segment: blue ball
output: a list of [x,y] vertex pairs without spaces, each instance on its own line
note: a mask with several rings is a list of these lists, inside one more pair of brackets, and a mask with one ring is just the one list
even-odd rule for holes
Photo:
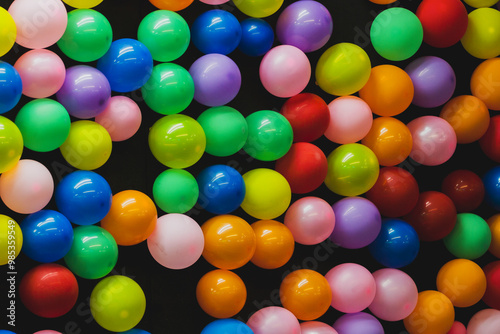
[[71,222],[80,225],[90,225],[98,222],[107,215],[111,207],[112,197],[112,191],[107,181],[101,176],[95,172],[79,170],[69,174],[62,179],[56,187],[55,192],[55,201],[59,211],[65,215]]
[[122,334],[152,334],[149,332],[144,330],[138,329],[130,329],[130,330],[123,332],[119,332]]
[[148,48],[143,43],[133,39],[125,38],[114,41],[111,45],[110,48],[104,56],[98,60],[97,67],[106,77],[110,84],[111,90],[118,92],[130,92],[141,88],[148,80],[152,74],[153,64],[153,58]]
[[15,107],[21,98],[22,92],[23,87],[21,78],[17,70],[11,65],[3,61],[0,61],[0,115],[10,110]]
[[264,55],[266,53],[272,48],[275,37],[273,29],[265,20],[257,18],[249,18],[241,22],[242,35],[240,43],[238,47],[244,54],[255,57]]
[[245,184],[240,173],[233,168],[225,165],[214,165],[204,169],[197,177],[198,186],[200,191],[198,200],[198,204],[207,211],[216,214],[227,214],[237,209],[242,202],[245,196]]
[[11,331],[5,330],[0,330],[0,334],[16,334],[16,333]]
[[369,246],[369,250],[373,257],[381,264],[390,268],[400,268],[410,264],[410,263],[414,261],[418,254],[420,246],[420,242],[417,233],[413,227],[405,221],[398,219],[383,219],[380,233],[377,237]]
[[71,224],[67,218],[62,214],[56,211],[50,210],[42,210],[27,216],[20,225],[23,233],[23,242],[22,251],[30,258],[39,262],[46,263],[57,261],[65,256],[72,246],[73,240],[73,229]]
[[485,191],[485,200],[487,204],[497,210],[500,210],[500,166],[491,169],[483,176],[482,180],[484,185]]
[[235,50],[238,46],[241,40],[242,30],[238,19],[232,14],[224,10],[214,9],[205,12],[196,18],[192,25],[191,30],[193,44],[204,54],[216,53],[226,55]]
[[254,333],[248,325],[238,320],[229,318],[227,319],[222,319],[216,320],[207,325],[202,331],[201,334],[252,334]]

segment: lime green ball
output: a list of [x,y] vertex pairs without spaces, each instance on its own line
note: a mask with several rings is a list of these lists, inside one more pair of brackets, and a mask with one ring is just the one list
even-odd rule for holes
[[486,253],[491,243],[492,235],[488,223],[478,215],[470,213],[458,213],[455,226],[451,233],[446,236],[443,240],[446,247],[454,256],[471,260],[477,259]]
[[21,108],[16,117],[15,122],[22,134],[25,147],[38,152],[46,152],[54,150],[60,147],[68,137],[71,125],[70,117],[63,105],[56,101],[44,98],[33,100],[29,102]]
[[207,143],[206,148],[206,152],[215,156],[223,157],[233,155],[243,148],[247,140],[248,134],[248,125],[244,116],[234,108],[226,106],[221,106],[208,109],[201,114],[197,120],[200,124],[205,132]]
[[23,150],[23,138],[21,132],[16,124],[4,116],[0,116],[0,173],[6,172],[12,168],[17,164],[21,157]]
[[155,180],[153,186],[153,198],[158,207],[167,213],[184,213],[193,208],[197,201],[199,194],[199,189],[198,184],[193,175],[186,171],[181,169],[168,169],[159,174]]

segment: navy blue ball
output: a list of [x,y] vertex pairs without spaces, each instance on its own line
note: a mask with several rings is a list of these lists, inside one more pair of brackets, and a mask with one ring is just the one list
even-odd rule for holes
[[240,51],[249,56],[257,57],[265,54],[272,48],[275,37],[273,29],[265,20],[257,18],[249,18],[241,22],[242,35],[240,43],[238,47]]
[[488,205],[497,210],[500,210],[500,166],[491,169],[483,176],[482,180],[484,185],[485,191],[485,200]]

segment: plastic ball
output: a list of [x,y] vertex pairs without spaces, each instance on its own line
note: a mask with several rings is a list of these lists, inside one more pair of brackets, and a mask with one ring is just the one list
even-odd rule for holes
[[30,214],[42,209],[48,204],[52,197],[54,190],[54,182],[51,173],[44,165],[37,161],[29,159],[22,159],[14,167],[0,175],[0,196],[4,204],[10,209],[15,212],[23,214]]
[[112,44],[113,34],[112,28],[108,20],[104,15],[97,11],[92,9],[76,9],[68,13],[68,24],[64,34],[57,42],[59,49],[68,57],[76,61],[83,62],[91,62],[97,60],[106,54]]
[[283,0],[241,0],[234,4],[241,12],[251,17],[258,18],[266,17],[270,16],[279,10],[283,3]]
[[209,5],[219,5],[227,2],[230,0],[199,0],[202,2]]
[[[455,311],[452,303],[447,296],[438,291],[430,290],[426,290],[419,293],[417,304],[413,312],[408,317],[404,319],[404,325],[409,334],[418,334],[424,331],[431,333],[447,333],[451,328],[454,322],[455,316]],[[436,312],[429,312],[429,310],[440,310]]]
[[230,53],[236,49],[240,43],[242,32],[240,24],[238,20],[234,15],[227,11],[219,9],[213,9],[204,12],[195,19],[191,26],[192,41],[196,48],[205,54],[209,54],[214,53],[226,55]]
[[384,5],[393,3],[397,0],[370,0],[370,2],[377,4]]
[[201,257],[204,246],[204,236],[200,227],[196,221],[189,217],[182,214],[168,214],[158,218],[155,229],[148,238],[147,243],[149,251],[155,260],[164,267],[171,269],[182,269],[190,267]]
[[244,283],[238,275],[228,270],[216,269],[205,274],[198,282],[196,289],[196,298],[199,305],[204,312],[215,318],[229,318],[241,311],[246,301],[247,295],[247,291]]
[[266,20],[255,18],[249,18],[240,22],[242,33],[240,42],[238,48],[240,51],[249,56],[254,57],[262,56],[272,48],[274,41],[274,31],[270,24],[265,21]]
[[0,37],[0,57],[9,52],[14,45],[16,39],[17,33],[17,28],[14,20],[8,11],[3,8],[0,8],[0,29],[3,33]]
[[56,318],[66,314],[71,310],[77,301],[79,289],[77,280],[71,271],[61,265],[53,263],[42,264],[32,268],[24,274],[19,285],[19,295],[22,302],[27,309],[37,316],[45,318]]
[[311,76],[311,65],[308,58],[303,51],[296,47],[291,45],[280,45],[273,48],[265,54],[261,61],[259,69],[259,74],[261,82],[265,89],[271,94],[278,97],[285,98],[291,97],[300,93],[306,88],[309,83]]
[[301,331],[299,322],[294,314],[285,308],[276,306],[269,306],[258,310],[248,319],[247,324],[252,330],[254,334],[300,334]]
[[6,62],[0,61],[0,115],[14,108],[18,103],[21,97],[23,89],[23,84],[22,79],[15,67]]
[[292,272],[285,277],[281,283],[279,291],[280,299],[283,307],[290,311],[300,320],[314,320],[322,316],[328,309],[332,300],[332,291],[330,287],[329,282],[323,275],[315,271],[307,269],[300,269]]
[[201,334],[253,334],[253,331],[244,323],[238,320],[229,318],[227,319],[220,319],[213,321],[203,328]]
[[146,299],[143,291],[139,285],[129,277],[118,275],[113,275],[105,278],[98,283],[92,291],[90,298],[90,310],[95,321],[102,327],[107,330],[115,332],[122,332],[130,329],[136,326],[140,321],[145,313],[146,305]]
[[[61,334],[63,333],[52,330],[41,330],[43,331],[39,331],[32,333],[35,334]],[[2,332],[0,332],[0,334],[2,334]]]
[[23,144],[23,138],[21,132],[16,124],[9,119],[3,116],[0,116],[0,134],[2,141],[0,144],[0,173],[3,173],[13,168],[17,164],[20,159],[22,155],[24,145]]
[[490,123],[487,130],[483,136],[479,140],[480,147],[483,153],[490,159],[496,162],[500,162],[500,141],[496,138],[500,138],[500,115],[496,115],[490,118]]
[[171,168],[186,168],[195,164],[201,157],[205,151],[206,143],[206,138],[202,127],[197,121],[187,115],[176,114],[163,117],[156,121],[150,129],[148,140],[150,149],[155,158],[164,165]]
[[182,56],[187,51],[191,38],[191,33],[188,24],[182,16],[175,12],[167,10],[158,10],[150,13],[143,18],[140,23],[138,29],[138,40],[146,46],[151,53],[153,59],[160,62],[170,62],[175,60]]
[[63,0],[65,3],[72,7],[77,8],[92,8],[100,4],[103,0]]
[[469,170],[459,169],[450,173],[443,179],[441,187],[443,193],[447,195],[453,202],[457,212],[470,212],[478,208],[483,201],[485,194],[485,187],[480,177],[475,173]]
[[251,225],[256,237],[256,246],[254,254],[250,261],[258,267],[265,269],[275,269],[283,266],[290,260],[293,254],[295,246],[294,236],[288,227],[282,223],[272,220],[259,220]]
[[498,330],[500,323],[500,310],[492,309],[484,309],[479,311],[471,317],[467,326],[467,334],[494,334]]
[[373,302],[376,292],[376,284],[373,276],[367,268],[355,263],[343,263],[334,267],[327,272],[325,276],[331,289],[333,297],[332,296],[331,306],[338,311],[346,313],[357,313],[367,308]]
[[480,8],[474,10],[468,14],[468,24],[467,29],[461,40],[462,45],[469,54],[480,59],[487,59],[494,58],[500,55],[500,13],[497,9],[491,8]]
[[128,97],[124,96],[114,96],[110,98],[108,106],[100,114],[95,117],[95,121],[104,127],[108,132],[113,142],[128,140],[139,130],[142,120],[142,114],[138,104]]
[[490,263],[483,267],[483,271],[486,278],[486,290],[482,299],[490,308],[500,309],[500,261],[495,261]]
[[385,266],[391,268],[400,268],[408,265],[414,261],[418,254],[420,247],[420,243],[418,235],[414,228],[411,225],[404,221],[399,219],[383,219],[382,224],[381,231],[375,240],[369,246],[369,251],[376,261]]
[[288,99],[282,106],[280,112],[290,123],[293,130],[294,142],[311,142],[321,137],[325,132],[329,124],[330,116],[330,112],[328,106],[324,100],[317,95],[310,93],[300,93]]
[[253,256],[256,246],[256,238],[255,233],[249,224],[241,218],[233,215],[220,215],[209,219],[201,227],[204,235],[205,245],[202,255],[209,263],[218,268],[230,270],[239,268],[248,263]]
[[141,92],[145,102],[152,110],[160,114],[165,115],[177,114],[185,110],[192,102],[195,92],[195,88],[193,79],[188,71],[181,66],[174,63],[162,63],[153,67],[153,69],[148,81],[141,87]]
[[19,224],[14,220],[11,217],[1,214],[0,215],[0,266],[6,265],[9,261],[13,261],[19,254],[22,248],[23,244],[23,237],[22,230]]
[[411,57],[417,52],[421,45],[423,40],[423,30],[421,22],[414,13],[407,9],[398,7],[386,9],[377,15],[374,20],[370,29],[370,39],[374,48],[378,54],[387,59],[393,61],[398,61],[405,60]]
[[495,257],[500,258],[500,214],[496,214],[487,219],[487,222],[489,226],[492,237],[491,243],[489,249],[490,253],[494,255]]
[[258,219],[273,219],[282,215],[287,209],[291,201],[291,190],[288,181],[280,174],[273,170],[265,168],[258,168],[249,171],[243,175],[246,189],[245,197],[240,207],[249,215]]
[[370,201],[365,198],[359,197],[346,197],[336,202],[332,207],[335,214],[335,226],[333,232],[329,237],[332,242],[344,248],[351,249],[358,249],[370,245],[377,237],[381,228],[381,216],[376,206]]
[[79,226],[74,229],[74,238],[72,246],[64,258],[65,263],[74,274],[85,279],[99,279],[109,274],[116,265],[118,257],[118,246],[112,235],[104,229],[98,226]]
[[22,134],[24,146],[34,151],[41,152],[45,152],[52,151],[58,148],[64,143],[68,136],[70,131],[71,123],[70,117],[67,111],[59,102],[45,98],[33,100],[25,104],[18,112],[15,119],[15,122]]
[[324,134],[330,141],[341,144],[346,144],[358,142],[368,134],[372,126],[373,120],[373,115],[369,105],[365,101],[358,97],[354,96],[343,96],[335,99],[328,104],[330,115],[328,126]]
[[151,333],[144,330],[138,329],[130,329],[130,330],[123,332],[120,333],[122,334],[151,334]]
[[333,327],[339,334],[348,333],[363,333],[380,334],[384,334],[384,330],[381,324],[375,317],[370,314],[362,312],[357,313],[345,314],[341,316],[334,322]]
[[307,322],[302,322],[300,325],[301,330],[301,334],[338,334],[338,332],[331,326],[323,322],[317,321],[305,321]]
[[459,213],[457,216],[457,220],[454,228],[451,233],[444,238],[444,243],[449,252],[457,257],[472,260],[477,259],[486,253],[491,243],[491,232],[487,223],[484,219],[477,215],[470,213]]
[[193,175],[187,171],[180,169],[168,169],[159,174],[154,181],[152,191],[154,201],[159,208],[167,213],[184,213],[192,209],[198,200],[199,192],[199,188],[196,180]]
[[467,332],[466,328],[464,324],[458,321],[454,321],[454,322],[451,328],[448,332],[447,334],[467,334]]
[[500,59],[496,58],[492,58],[481,62],[474,70],[471,77],[470,82],[471,91],[473,95],[483,101],[490,110],[500,110],[500,89],[497,85],[498,80],[500,80]]
[[500,190],[499,186],[500,182],[500,166],[490,168],[484,175],[482,179],[485,189],[485,199],[487,204],[491,207],[498,210],[500,207]]
[[165,10],[176,11],[176,12],[186,8],[192,4],[193,0],[150,0],[151,3],[156,7],[160,9]]
[[328,173],[324,182],[331,191],[342,196],[356,196],[366,192],[376,183],[379,173],[379,166],[377,158],[373,152],[366,146],[356,143],[341,145],[328,155]]
[[370,76],[371,70],[371,65],[370,58],[364,50],[356,44],[348,43],[338,43],[326,50],[320,57],[317,63],[315,72],[316,82],[322,90],[332,95],[344,96],[352,94],[360,90],[367,82]]

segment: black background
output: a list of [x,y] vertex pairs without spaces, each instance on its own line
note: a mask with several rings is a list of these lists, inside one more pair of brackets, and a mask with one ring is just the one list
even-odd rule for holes
[[[137,327],[155,333],[199,333],[205,325],[214,320],[203,312],[196,302],[195,289],[197,282],[206,272],[215,269],[202,258],[192,267],[178,271],[167,269],[157,264],[148,252],[147,246],[144,242],[135,246],[120,246],[118,262],[112,274],[127,275],[138,282],[146,294],[147,306],[145,315]],[[380,11],[388,7],[374,4],[366,0],[326,0],[321,2],[329,9],[333,19],[333,35],[322,49],[308,54],[313,72],[310,83],[305,91],[318,94],[328,103],[335,98],[319,89],[314,83],[314,70],[319,56],[329,47],[340,42],[357,43],[367,52],[374,66],[382,64],[393,64],[403,68],[412,60],[420,56],[434,55],[446,59],[454,68],[457,78],[457,87],[454,96],[470,94],[469,82],[473,70],[482,60],[470,56],[459,43],[447,49],[431,48],[424,43],[416,55],[406,61],[392,62],[381,58],[369,43],[369,30],[371,22]],[[299,268],[312,269],[324,274],[335,265],[347,262],[357,262],[373,272],[383,267],[371,257],[367,249],[349,250],[334,247],[326,240],[323,244],[312,246],[297,245],[292,259],[281,268],[274,270],[263,270],[250,263],[235,271],[246,284],[248,296],[244,309],[234,317],[245,322],[251,314],[264,306],[279,305],[278,289],[284,275]],[[139,90],[129,94],[142,108],[143,122],[138,133],[127,141],[114,143],[111,157],[105,165],[95,171],[105,177],[114,193],[130,189],[142,191],[152,197],[152,186],[156,176],[167,168],[154,159],[148,148],[147,135],[149,127],[162,116],[149,109],[142,100]],[[99,280],[88,280],[77,277],[80,290],[78,301],[72,310],[60,318],[46,319],[35,316],[25,309],[17,297],[16,333],[30,333],[44,329],[51,329],[66,333],[108,333],[92,319],[88,304],[90,293]],[[401,166],[411,172],[417,180],[421,191],[440,190],[442,178],[455,169],[469,169],[481,176],[496,164],[483,154],[477,143],[458,146],[454,156],[443,165],[434,167],[421,166],[408,158]],[[257,73],[261,57],[249,57],[237,50],[228,55],[238,64],[242,73],[242,87],[237,97],[228,104],[246,116],[253,112],[264,109],[279,110],[286,100],[272,96],[262,87]],[[113,40],[121,38],[137,38],[137,29],[141,19],[156,8],[145,0],[106,0],[95,8],[107,17],[113,27]],[[402,269],[414,279],[419,290],[436,289],[435,280],[439,268],[453,258],[441,241],[421,244],[419,256],[412,264]],[[203,168],[216,163],[229,164],[243,173],[254,168],[263,167],[273,168],[274,164],[254,160],[241,152],[230,157],[220,158],[205,154],[200,161],[186,170],[196,176]],[[47,153],[37,153],[25,148],[22,158],[39,160],[51,171],[56,185],[63,176],[75,169],[65,162],[58,150]],[[230,11],[241,21],[246,18],[231,2],[218,6],[210,6],[195,0],[191,6],[179,12],[191,26],[196,17],[207,10],[218,8]],[[405,112],[396,117],[405,122],[423,115],[439,115],[440,108],[424,109],[411,105]],[[174,62],[188,69],[193,62],[203,54],[191,44],[187,52]],[[456,308],[456,319],[466,324],[473,313],[487,307],[482,301],[466,309]],[[26,271],[38,264],[21,253],[17,260],[18,284]],[[307,195],[319,196],[332,204],[341,198],[322,185],[318,190]],[[405,333],[403,322],[382,322],[386,333]],[[11,51],[0,59],[14,64],[15,60],[27,50],[16,45]],[[200,225],[213,215],[194,207],[189,213]],[[194,101],[183,113],[195,118],[207,108]],[[327,155],[338,146],[324,138],[314,141]],[[319,320],[331,324],[342,314],[332,308]],[[475,213],[486,219],[496,213],[484,203]],[[420,1],[406,0],[392,4],[415,11]],[[10,216],[20,223],[25,216],[12,212],[1,203],[1,213]],[[13,120],[17,112],[29,99],[23,97],[18,106],[3,115]],[[48,48],[59,54],[67,67],[77,64],[59,51],[57,45]],[[265,19],[274,27],[280,12],[293,1],[285,1],[279,12]],[[488,253],[475,261],[482,266],[497,259]],[[251,223],[256,220],[239,209],[235,213]],[[7,9],[12,1],[2,1],[1,5]],[[53,200],[46,208],[57,210]],[[5,318],[2,314],[2,326],[7,330]],[[95,67],[96,62],[87,63]],[[165,214],[159,209],[159,216]],[[294,194],[293,200],[300,198]],[[474,9],[467,6],[469,12]]]

